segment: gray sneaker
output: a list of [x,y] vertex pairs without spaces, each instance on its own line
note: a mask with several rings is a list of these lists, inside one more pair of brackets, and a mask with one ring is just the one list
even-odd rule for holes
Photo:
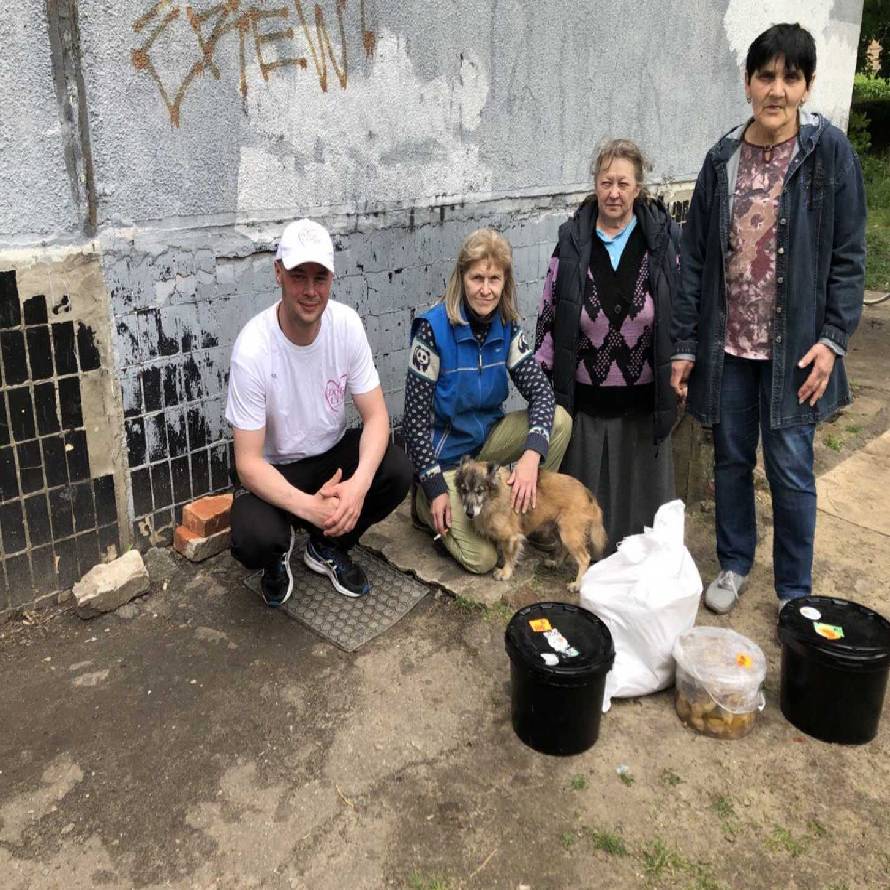
[[747,583],[747,575],[742,575],[730,570],[722,570],[708,588],[705,595],[705,604],[712,611],[718,614],[727,614],[734,608]]

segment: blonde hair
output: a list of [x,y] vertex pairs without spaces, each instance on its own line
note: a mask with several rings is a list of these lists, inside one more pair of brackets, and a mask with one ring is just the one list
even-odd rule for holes
[[608,139],[599,144],[591,163],[590,170],[595,182],[602,170],[607,169],[617,159],[627,160],[633,165],[636,182],[640,187],[640,199],[646,201],[650,197],[644,185],[644,176],[646,171],[651,170],[651,165],[637,144],[629,139]]
[[448,319],[453,324],[462,324],[466,323],[461,315],[460,308],[465,296],[463,282],[464,273],[476,262],[487,260],[501,268],[504,276],[504,285],[498,308],[503,323],[518,321],[520,317],[517,307],[516,288],[513,271],[512,250],[508,240],[494,230],[482,228],[474,231],[465,239],[460,249],[455,266],[449,279],[442,301],[445,305]]

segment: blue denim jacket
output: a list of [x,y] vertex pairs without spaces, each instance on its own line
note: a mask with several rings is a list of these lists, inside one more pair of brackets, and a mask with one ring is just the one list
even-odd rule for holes
[[[769,417],[771,429],[821,421],[851,400],[842,356],[861,316],[864,282],[866,209],[864,187],[859,160],[844,134],[821,115],[801,113],[798,140],[786,174],[777,214],[776,301],[772,333],[772,388]],[[682,240],[680,288],[673,304],[672,334],[675,357],[695,357],[688,390],[688,411],[706,426],[719,421],[726,320],[725,266],[741,141],[747,123],[726,134],[708,153],[696,183]],[[812,368],[798,369],[798,362],[815,343],[826,342],[838,355],[826,392],[814,407],[798,403],[797,392]]]

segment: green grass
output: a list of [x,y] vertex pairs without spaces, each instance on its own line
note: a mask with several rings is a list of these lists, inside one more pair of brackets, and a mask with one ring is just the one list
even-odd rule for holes
[[452,890],[453,886],[449,879],[439,876],[433,876],[427,875],[419,871],[414,871],[408,878],[407,887],[411,890]]
[[731,798],[722,795],[714,798],[711,805],[711,808],[721,820],[725,820],[735,818],[736,814]]
[[662,784],[668,787],[675,787],[683,782],[682,778],[670,768],[664,768],[660,776],[660,780]]
[[695,875],[695,880],[692,885],[692,890],[724,890],[725,885],[712,876],[709,871],[703,869]]
[[689,862],[677,852],[670,849],[659,837],[642,849],[641,856],[646,876],[651,880],[661,879],[666,873],[670,875],[689,869]]
[[577,791],[585,790],[588,786],[588,781],[584,776],[579,774],[572,777],[569,784],[571,789]]
[[845,432],[846,432],[852,435],[858,435],[862,430],[862,426],[855,424],[850,424],[845,427]]
[[795,838],[789,830],[781,826],[776,825],[772,835],[767,839],[766,843],[769,848],[778,852],[787,852],[792,858],[796,858],[804,852],[805,848],[805,842],[799,839]]
[[659,838],[655,838],[652,842],[642,848],[639,853],[647,881],[651,887],[656,881],[660,887],[663,880],[670,880],[672,886],[679,875],[693,879],[691,884],[683,884],[691,890],[727,890],[726,885],[715,878],[710,865],[706,863],[693,861],[672,849]]
[[565,850],[570,850],[574,845],[577,839],[577,835],[573,832],[567,831],[560,834],[560,842]]
[[588,828],[586,832],[590,839],[595,849],[605,852],[611,855],[622,856],[628,855],[628,849],[622,837],[618,833]]
[[807,827],[811,835],[817,838],[825,838],[828,834],[828,829],[815,819],[807,821]]
[[618,777],[623,784],[627,787],[633,786],[635,779],[630,772],[624,771],[626,772],[619,772]]
[[843,439],[839,436],[833,433],[828,433],[824,435],[823,440],[824,444],[830,449],[836,452],[840,452],[843,449],[844,443]]
[[459,595],[454,597],[453,604],[458,610],[469,616],[478,616],[487,621],[493,621],[506,624],[512,616],[514,611],[510,606],[500,602],[488,607],[481,603]]
[[866,233],[867,248],[866,279],[865,287],[870,290],[890,291],[890,151],[881,154],[871,153],[862,157],[862,163],[868,208],[868,217]]
[[459,595],[454,597],[453,604],[461,611],[469,615],[476,614],[485,613],[487,610],[484,604],[468,599]]
[[487,620],[494,621],[505,625],[509,622],[516,610],[512,607],[502,602],[498,602],[487,609]]
[[710,809],[718,816],[725,838],[732,840],[736,833],[738,827],[737,816],[732,800],[729,796],[723,795],[713,796]]

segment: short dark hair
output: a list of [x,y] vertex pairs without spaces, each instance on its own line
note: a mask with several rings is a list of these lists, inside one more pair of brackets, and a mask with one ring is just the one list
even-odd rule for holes
[[815,73],[816,65],[816,48],[814,39],[808,31],[796,23],[781,23],[773,26],[759,35],[751,44],[747,52],[746,65],[746,78],[749,82],[752,75],[778,56],[784,56],[786,70],[801,70],[808,88]]

